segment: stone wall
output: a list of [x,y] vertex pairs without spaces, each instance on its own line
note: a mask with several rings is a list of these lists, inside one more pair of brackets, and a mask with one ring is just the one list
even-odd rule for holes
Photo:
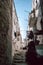
[[11,42],[12,36],[11,37],[12,31],[12,0],[0,0],[0,65],[10,65],[11,61],[11,48],[12,48],[11,44],[12,40]]

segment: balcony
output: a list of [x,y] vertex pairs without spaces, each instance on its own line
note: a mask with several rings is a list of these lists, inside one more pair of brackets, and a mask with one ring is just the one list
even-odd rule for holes
[[30,14],[29,15],[29,25],[30,27],[34,27],[36,25],[37,21],[37,17],[35,17],[35,10],[32,10]]
[[34,27],[35,26],[37,22],[37,18],[36,17],[34,18],[35,17],[30,17],[29,20],[29,25],[30,27]]

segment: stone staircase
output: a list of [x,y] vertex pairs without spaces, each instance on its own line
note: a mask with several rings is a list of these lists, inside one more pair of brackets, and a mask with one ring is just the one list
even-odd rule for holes
[[25,58],[25,54],[23,53],[18,53],[16,54],[15,55],[13,60],[13,64],[11,65],[26,65]]

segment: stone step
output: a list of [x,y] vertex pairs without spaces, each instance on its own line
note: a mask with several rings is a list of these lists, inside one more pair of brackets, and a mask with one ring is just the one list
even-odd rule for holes
[[21,62],[21,61],[25,62],[25,59],[14,59],[14,62]]
[[25,63],[13,63],[13,65],[28,65]]
[[25,61],[21,60],[17,61],[14,61],[14,63],[25,63]]
[[13,58],[16,60],[24,60],[26,58]]
[[25,60],[25,56],[22,52],[22,54],[15,54],[13,62],[13,65],[26,65]]

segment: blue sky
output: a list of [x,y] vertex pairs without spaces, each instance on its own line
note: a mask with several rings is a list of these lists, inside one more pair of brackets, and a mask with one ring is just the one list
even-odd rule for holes
[[18,18],[20,27],[21,33],[23,40],[26,36],[26,33],[28,25],[28,16],[30,11],[31,13],[32,4],[32,0],[14,0],[15,5]]

